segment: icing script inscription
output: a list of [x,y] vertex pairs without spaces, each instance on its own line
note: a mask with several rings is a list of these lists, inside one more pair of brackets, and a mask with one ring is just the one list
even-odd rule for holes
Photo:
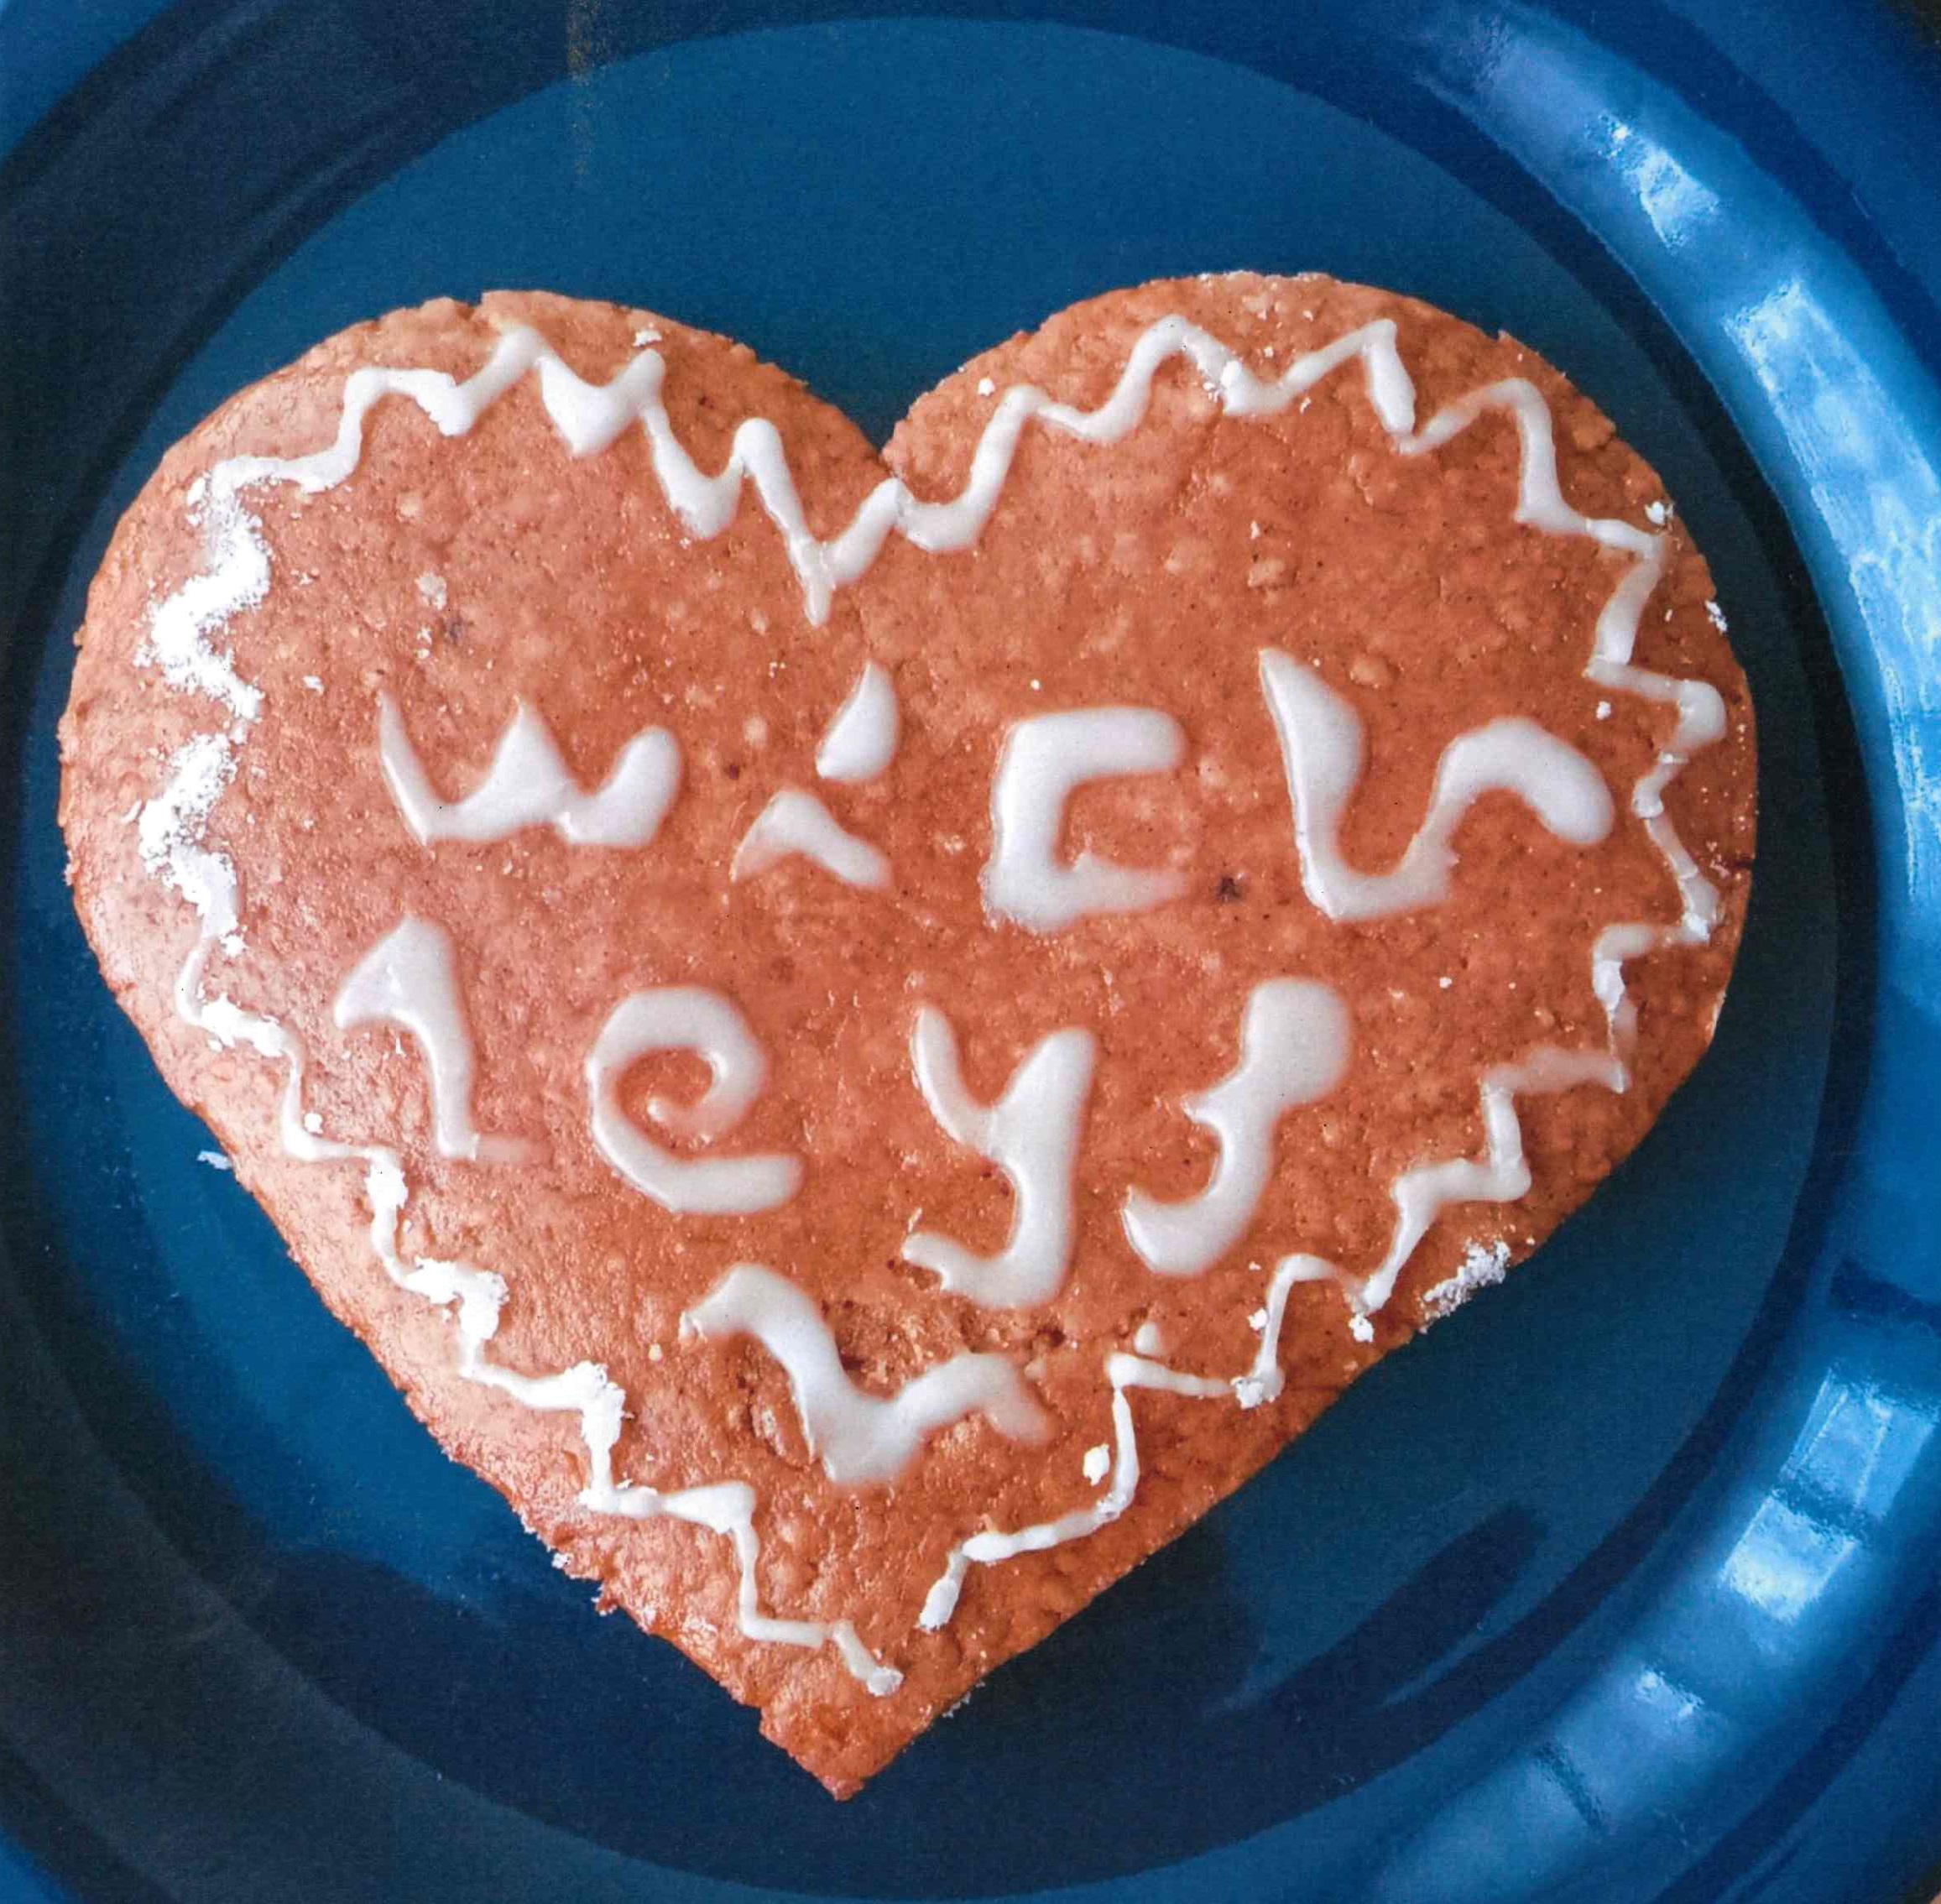
[[[1515,378],[1475,390],[1417,426],[1415,392],[1388,320],[1368,324],[1263,376],[1184,318],[1164,317],[1140,335],[1108,399],[1084,411],[1020,385],[996,399],[959,495],[926,501],[887,477],[829,540],[811,533],[779,431],[761,417],[742,421],[720,469],[702,472],[676,436],[660,396],[667,364],[645,349],[607,385],[583,382],[529,327],[510,327],[476,376],[367,367],[347,378],[335,439],[305,456],[231,458],[190,490],[206,566],[154,608],[138,660],[217,717],[176,750],[136,827],[144,864],[196,913],[201,931],[175,985],[179,1016],[222,1049],[245,1048],[283,1072],[275,1135],[294,1160],[363,1170],[372,1254],[396,1288],[449,1316],[457,1373],[528,1409],[575,1416],[586,1455],[580,1505],[593,1515],[685,1522],[728,1543],[737,1571],[735,1620],[750,1641],[832,1651],[870,1696],[890,1696],[902,1677],[845,1620],[789,1619],[763,1604],[756,1490],[733,1477],[665,1491],[615,1473],[627,1396],[597,1363],[527,1375],[495,1360],[492,1346],[514,1288],[498,1270],[401,1253],[407,1174],[397,1147],[335,1140],[305,1104],[309,1051],[290,1026],[238,1006],[209,978],[215,954],[243,955],[242,879],[206,832],[263,709],[263,693],[211,639],[272,587],[270,547],[245,498],[268,485],[316,493],[350,480],[363,456],[365,419],[384,400],[414,403],[446,437],[459,436],[528,376],[570,454],[592,456],[638,426],[665,503],[694,539],[722,534],[749,490],[776,530],[812,625],[895,535],[931,554],[968,548],[997,508],[1024,433],[1035,427],[1104,448],[1139,427],[1160,369],[1181,359],[1229,418],[1275,417],[1327,377],[1353,369],[1396,456],[1430,455],[1493,412],[1514,422],[1521,451],[1516,520],[1548,535],[1585,539],[1625,559],[1598,618],[1582,674],[1589,686],[1672,709],[1674,728],[1628,796],[1678,897],[1676,922],[1614,921],[1594,942],[1590,977],[1607,1034],[1595,1049],[1538,1046],[1478,1080],[1481,1153],[1418,1161],[1388,1186],[1395,1220],[1383,1258],[1357,1270],[1298,1249],[1275,1260],[1249,1365],[1226,1375],[1171,1367],[1151,1321],[1100,1356],[1113,1437],[1086,1450],[1078,1504],[1041,1522],[978,1531],[952,1549],[917,1621],[931,1630],[951,1619],[972,1570],[1085,1537],[1126,1512],[1140,1484],[1134,1395],[1147,1390],[1254,1409],[1282,1393],[1280,1338],[1295,1287],[1334,1285],[1364,1337],[1429,1228],[1451,1205],[1514,1201],[1530,1187],[1518,1100],[1585,1086],[1623,1092],[1638,1031],[1625,968],[1651,952],[1706,942],[1721,900],[1676,833],[1663,796],[1687,763],[1724,733],[1724,702],[1707,682],[1655,675],[1632,660],[1641,616],[1666,566],[1662,536],[1573,509],[1559,491],[1549,409],[1536,386]],[[1456,827],[1479,796],[1507,790],[1567,844],[1594,844],[1615,820],[1610,790],[1583,754],[1526,719],[1498,719],[1448,744],[1422,825],[1396,866],[1374,873],[1344,863],[1337,830],[1362,769],[1363,733],[1356,712],[1295,656],[1270,647],[1259,656],[1263,708],[1281,746],[1302,889],[1329,919],[1372,921],[1437,904],[1451,890]],[[701,986],[638,990],[613,1004],[583,1061],[589,1135],[606,1166],[677,1221],[753,1214],[793,1197],[807,1166],[785,1150],[716,1153],[763,1094],[769,1059],[737,1003]],[[901,1255],[952,1295],[997,1311],[1045,1302],[1074,1274],[1073,1182],[1099,1051],[1089,1029],[1059,1027],[1031,1046],[992,1103],[965,1087],[947,1001],[916,1006],[909,1037],[912,1086],[951,1144],[1003,1173],[1013,1200],[1009,1238],[989,1256],[913,1222]],[[886,1395],[857,1384],[817,1302],[782,1275],[733,1264],[682,1319],[691,1348],[746,1337],[785,1372],[806,1441],[831,1479],[847,1487],[891,1483],[957,1423],[1028,1447],[1051,1427],[1023,1367],[995,1353],[950,1355]],[[1192,738],[1163,709],[1101,705],[1034,715],[1004,734],[993,775],[982,897],[992,924],[1041,936],[1175,900],[1182,874],[1059,850],[1067,797],[1095,778],[1171,774],[1188,760]],[[1204,1188],[1171,1202],[1128,1183],[1117,1194],[1125,1241],[1155,1277],[1202,1275],[1247,1236],[1271,1175],[1279,1120],[1335,1088],[1354,1061],[1347,1008],[1330,989],[1291,974],[1256,985],[1244,1004],[1229,1072],[1177,1101],[1216,1147]],[[540,709],[519,703],[472,790],[448,800],[435,785],[389,695],[376,707],[378,762],[403,826],[426,850],[548,827],[572,848],[645,848],[681,794],[679,742],[659,727],[634,735],[591,791],[568,766]],[[445,925],[410,915],[359,957],[335,996],[335,1025],[395,1025],[416,1041],[430,1087],[432,1147],[458,1166],[502,1166],[526,1153],[473,1121],[474,1062],[456,950]],[[894,876],[879,848],[844,829],[815,795],[793,786],[777,792],[743,837],[730,878],[750,881],[792,857],[848,886],[881,891]],[[814,760],[820,780],[856,785],[895,772],[902,723],[895,681],[871,661],[828,720]],[[650,1097],[644,1126],[624,1102],[629,1068],[658,1051],[697,1054],[710,1081],[691,1103]],[[1484,1250],[1471,1285],[1501,1270]]]
[[688,986],[634,992],[613,1009],[584,1066],[593,1139],[602,1155],[623,1179],[668,1211],[686,1216],[746,1215],[771,1208],[791,1197],[801,1181],[803,1166],[799,1158],[774,1153],[685,1161],[646,1136],[620,1105],[619,1086],[628,1068],[650,1052],[690,1051],[704,1059],[712,1076],[702,1098],[687,1106],[656,1096],[647,1107],[653,1119],[671,1135],[709,1141],[731,1129],[758,1096],[766,1074],[766,1058],[736,1006],[717,993]]
[[999,1166],[1011,1185],[1015,1207],[1010,1239],[997,1255],[978,1256],[949,1238],[926,1232],[913,1233],[902,1247],[905,1260],[937,1273],[943,1286],[989,1307],[1017,1307],[1045,1302],[1061,1288],[1069,1267],[1072,1245],[1072,1175],[1097,1047],[1091,1033],[1077,1029],[1058,1030],[1032,1047],[994,1105],[980,1104],[967,1090],[960,1073],[956,1037],[942,1013],[926,1006],[919,1012],[910,1046],[917,1085],[932,1116],[952,1140]]
[[853,1384],[843,1365],[834,1338],[815,1302],[787,1280],[759,1265],[743,1265],[732,1269],[704,1301],[683,1317],[683,1330],[702,1338],[751,1335],[781,1364],[788,1376],[806,1438],[832,1480],[842,1484],[893,1481],[905,1470],[927,1435],[970,1414],[982,1414],[1001,1434],[1017,1441],[1044,1440],[1051,1425],[1014,1365],[1000,1354],[962,1354],[915,1378],[889,1401],[874,1398]]
[[504,733],[483,782],[462,800],[447,804],[434,792],[390,695],[379,696],[379,756],[388,785],[405,822],[421,845],[444,839],[474,842],[500,841],[530,826],[550,826],[571,844],[612,848],[638,848],[651,841],[676,795],[680,780],[680,753],[671,736],[660,728],[649,728],[626,744],[605,784],[593,795],[584,792],[570,773],[543,718],[522,702]]

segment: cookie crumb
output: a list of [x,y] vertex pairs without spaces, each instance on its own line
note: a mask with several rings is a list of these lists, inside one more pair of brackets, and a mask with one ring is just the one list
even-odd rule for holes
[[1456,1274],[1426,1291],[1420,1302],[1425,1322],[1444,1319],[1479,1289],[1500,1283],[1506,1275],[1510,1255],[1509,1244],[1500,1239],[1487,1244],[1477,1239],[1469,1243]]

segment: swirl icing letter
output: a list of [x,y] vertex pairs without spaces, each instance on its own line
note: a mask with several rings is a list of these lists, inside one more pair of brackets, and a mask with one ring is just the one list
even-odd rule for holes
[[675,1135],[708,1140],[732,1129],[759,1093],[766,1072],[765,1058],[738,1009],[723,995],[701,988],[667,987],[637,992],[623,999],[611,1012],[585,1062],[593,1140],[611,1166],[629,1184],[675,1214],[746,1215],[775,1208],[796,1194],[804,1171],[800,1158],[779,1153],[685,1161],[650,1140],[620,1107],[618,1086],[628,1067],[649,1052],[686,1050],[703,1058],[712,1077],[700,1099],[687,1106],[657,1095],[647,1107],[656,1122]]

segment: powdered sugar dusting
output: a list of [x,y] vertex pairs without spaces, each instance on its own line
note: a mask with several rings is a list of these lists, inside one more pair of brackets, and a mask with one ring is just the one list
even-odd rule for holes
[[1503,1282],[1507,1271],[1510,1255],[1509,1244],[1500,1239],[1488,1244],[1476,1239],[1469,1242],[1457,1274],[1425,1291],[1420,1304],[1425,1324],[1446,1318],[1479,1290]]
[[200,734],[178,749],[169,762],[170,777],[160,793],[141,807],[137,819],[138,847],[145,866],[171,885],[183,890],[182,850],[200,843],[209,814],[236,771],[234,744],[225,732]]
[[269,553],[256,521],[243,509],[229,486],[200,484],[191,497],[190,516],[203,527],[206,566],[154,608],[146,641],[137,653],[137,665],[158,666],[171,687],[216,699],[241,722],[253,721],[261,710],[261,690],[238,677],[230,656],[211,646],[207,637],[236,614],[261,603],[271,578]]

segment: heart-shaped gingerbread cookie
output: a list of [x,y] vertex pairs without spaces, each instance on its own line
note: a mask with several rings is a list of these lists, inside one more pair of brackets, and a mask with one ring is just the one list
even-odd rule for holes
[[363,1338],[447,1451],[496,1484],[559,1561],[763,1712],[765,1731],[837,1792],[852,1791],[951,1703],[1240,1484],[1376,1359],[1531,1250],[1641,1137],[1709,1040],[1744,913],[1754,832],[1751,719],[1702,561],[1608,420],[1529,352],[1408,300],[1319,279],[1230,276],[1151,285],[1082,305],[967,366],[917,404],[880,456],[843,419],[741,347],[639,313],[532,295],[430,305],[348,331],[229,403],[170,453],[122,524],[91,593],[64,734],[63,813],[79,910],[107,976],[179,1095],[206,1116],[331,1307]]

